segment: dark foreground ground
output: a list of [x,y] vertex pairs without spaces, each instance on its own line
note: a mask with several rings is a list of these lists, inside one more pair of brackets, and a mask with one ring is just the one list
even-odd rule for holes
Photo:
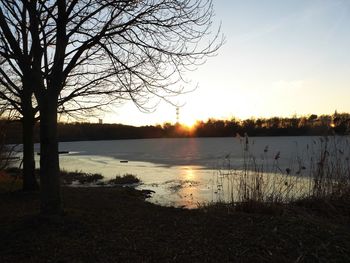
[[349,207],[344,205],[339,209],[331,205],[326,209],[317,203],[304,203],[292,208],[269,208],[255,209],[245,208],[248,212],[233,211],[226,207],[208,207],[196,210],[189,210],[161,207],[144,202],[142,195],[135,190],[120,188],[63,188],[63,198],[66,214],[61,218],[49,219],[38,216],[39,208],[38,194],[13,193],[9,194],[0,194],[0,262],[179,262],[350,262],[350,232]]

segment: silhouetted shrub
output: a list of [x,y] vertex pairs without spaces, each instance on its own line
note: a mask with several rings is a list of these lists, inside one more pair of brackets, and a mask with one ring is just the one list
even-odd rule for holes
[[108,183],[113,185],[114,184],[120,185],[129,184],[135,184],[140,183],[140,180],[134,175],[130,174],[126,174],[122,176],[116,176],[115,179],[112,179],[108,181]]
[[81,184],[86,184],[97,183],[104,178],[103,177],[101,174],[96,174],[80,172],[77,171],[73,172],[61,171],[60,175],[63,184],[71,184],[75,181],[80,183]]

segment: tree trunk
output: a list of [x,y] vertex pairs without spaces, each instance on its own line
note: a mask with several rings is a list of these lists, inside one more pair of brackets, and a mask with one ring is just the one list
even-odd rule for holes
[[34,148],[34,142],[33,138],[34,132],[34,119],[32,116],[28,116],[24,115],[22,122],[22,126],[23,134],[22,133],[23,151],[23,191],[35,191],[39,189],[37,181],[35,177],[35,171]]
[[35,177],[35,171],[34,148],[34,142],[33,138],[34,134],[34,126],[35,120],[34,122],[35,114],[33,109],[32,98],[32,93],[26,81],[24,81],[24,87],[23,94],[21,98],[22,107],[23,111],[22,126],[23,160],[23,188],[22,186],[23,191],[33,191],[38,190],[39,187]]
[[62,212],[60,189],[59,166],[58,151],[57,128],[57,96],[48,95],[41,101],[40,110],[40,149],[41,153],[40,158],[40,179],[41,213],[45,215],[60,215]]

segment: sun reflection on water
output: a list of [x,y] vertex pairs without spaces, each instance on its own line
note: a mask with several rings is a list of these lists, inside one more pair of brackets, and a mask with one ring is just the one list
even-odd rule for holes
[[178,194],[180,198],[177,202],[177,206],[183,206],[189,208],[193,208],[197,207],[198,201],[200,199],[199,194],[199,190],[200,180],[198,172],[200,167],[192,166],[186,166],[181,169],[182,170],[181,177],[182,186],[183,187],[179,188]]
[[191,180],[191,181],[196,179],[197,177],[196,172],[194,168],[190,166],[189,166],[185,168],[184,179],[187,180]]

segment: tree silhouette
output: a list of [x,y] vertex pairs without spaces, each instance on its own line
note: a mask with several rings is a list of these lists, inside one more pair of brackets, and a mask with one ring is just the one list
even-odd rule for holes
[[21,80],[23,92],[34,93],[40,115],[40,152],[41,212],[47,214],[59,214],[61,210],[57,132],[57,115],[59,105],[63,105],[63,111],[69,112],[78,109],[90,109],[124,99],[130,99],[140,108],[146,107],[147,102],[153,97],[165,98],[183,92],[173,85],[182,79],[184,71],[203,62],[206,57],[214,53],[222,43],[216,33],[210,40],[213,9],[212,0],[119,0],[65,0],[49,1],[27,0],[0,0],[0,52],[2,64],[12,69],[12,74]]
[[[6,63],[7,61],[5,57],[0,52],[0,106],[3,110],[0,116],[4,116],[6,112],[10,118],[19,120],[22,124],[23,162],[23,191],[32,191],[38,189],[38,184],[35,177],[35,170],[33,132],[35,121],[35,116],[38,110],[33,103],[32,97],[33,93],[30,86],[25,81],[21,81],[22,74],[17,75],[16,72],[17,69],[13,63]],[[1,37],[0,42],[1,47],[4,43]]]

